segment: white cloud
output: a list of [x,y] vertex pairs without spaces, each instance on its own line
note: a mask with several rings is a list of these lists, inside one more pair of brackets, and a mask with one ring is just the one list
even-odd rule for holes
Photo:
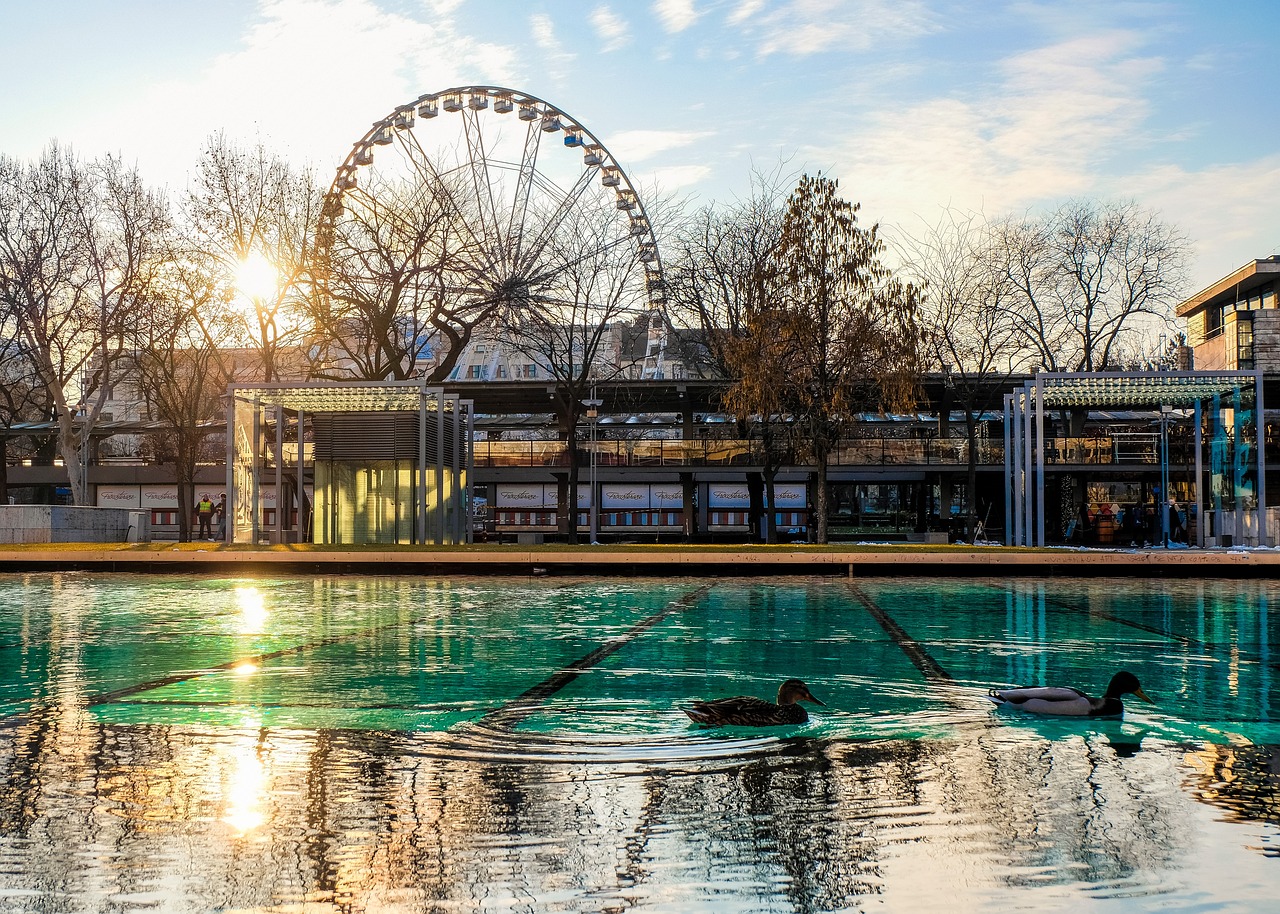
[[941,205],[983,212],[991,216],[1052,206],[1072,196],[1135,200],[1187,232],[1199,257],[1191,266],[1191,286],[1201,289],[1254,257],[1265,257],[1280,248],[1280,213],[1272,202],[1280,197],[1280,155],[1192,170],[1173,164],[1158,165],[1166,136],[1151,135],[1149,98],[1157,89],[1165,62],[1143,55],[1145,36],[1138,32],[1110,31],[1064,41],[1001,60],[995,69],[1001,80],[988,92],[967,97],[939,97],[899,110],[882,110],[868,128],[835,144],[807,148],[805,158],[833,170],[847,199],[862,201],[865,220],[904,224],[935,221]]
[[542,13],[535,13],[530,18],[531,29],[536,46],[544,52],[544,59],[546,60],[551,78],[558,81],[566,78],[569,64],[575,59],[576,55],[565,50],[556,36],[551,17]]
[[736,8],[731,12],[727,18],[728,23],[732,25],[741,25],[761,10],[765,5],[765,0],[741,0]]
[[1003,80],[987,93],[969,98],[939,97],[899,110],[886,109],[874,116],[870,129],[833,147],[814,149],[820,161],[832,161],[850,182],[850,193],[867,201],[873,220],[881,209],[902,218],[911,213],[931,214],[941,202],[991,212],[1024,209],[1038,203],[1091,192],[1104,165],[1141,133],[1148,108],[1144,92],[1160,68],[1159,62],[1138,55],[1143,37],[1136,33],[1112,32],[1063,42],[1008,58],[996,67]]
[[624,166],[631,163],[643,161],[661,153],[688,145],[698,140],[713,135],[708,132],[687,132],[644,130],[632,130],[618,133],[607,138],[608,148]]
[[654,0],[653,11],[660,21],[664,30],[670,33],[678,33],[688,28],[696,22],[700,15],[694,8],[693,0]]
[[[760,35],[758,49],[762,56],[778,53],[805,56],[835,50],[866,50],[887,41],[898,42],[937,30],[939,26],[922,0],[791,0],[783,6],[755,20],[751,26],[751,33]],[[750,22],[749,16],[742,16],[738,23]],[[739,7],[731,19],[736,18],[743,8]]]
[[669,193],[681,188],[697,185],[710,175],[712,171],[711,166],[701,165],[674,165],[655,169],[648,173],[650,179],[660,193]]
[[611,8],[606,5],[602,5],[595,8],[590,15],[591,22],[602,43],[601,52],[610,52],[618,50],[626,45],[630,40],[630,28],[628,23],[613,12]]
[[1159,211],[1164,218],[1187,232],[1198,255],[1192,266],[1192,291],[1202,289],[1253,259],[1280,253],[1280,214],[1273,202],[1280,197],[1280,155],[1271,155],[1249,162],[1211,166],[1198,171],[1189,171],[1180,166],[1171,164],[1114,180],[1107,188],[1114,197],[1137,199],[1143,205]]
[[[503,83],[512,75],[516,51],[458,34],[451,19],[436,16],[425,22],[382,10],[374,0],[262,0],[257,18],[247,27],[237,50],[216,57],[199,72],[158,82],[146,93],[84,115],[77,126],[76,145],[86,150],[122,150],[127,160],[135,157],[150,179],[181,186],[207,135],[222,129],[235,141],[258,138],[296,160],[311,160],[324,171],[338,162],[373,121],[423,93],[466,83]],[[447,12],[453,6],[443,1],[436,6]]]

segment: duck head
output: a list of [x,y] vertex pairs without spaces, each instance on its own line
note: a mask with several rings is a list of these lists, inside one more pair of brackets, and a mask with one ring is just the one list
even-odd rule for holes
[[1120,671],[1114,675],[1103,697],[1110,698],[1119,698],[1125,694],[1132,694],[1143,701],[1154,704],[1153,700],[1143,691],[1136,676],[1127,671]]
[[788,679],[779,687],[777,705],[784,705],[794,704],[800,701],[807,701],[819,705],[825,706],[825,703],[813,696],[804,682],[798,679]]

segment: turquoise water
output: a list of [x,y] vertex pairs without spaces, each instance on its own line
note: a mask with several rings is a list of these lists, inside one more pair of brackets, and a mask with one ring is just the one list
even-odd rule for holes
[[[762,911],[925,910],[1272,911],[1280,894],[1280,657],[1275,656],[1280,583],[1215,581],[1034,581],[801,578],[772,580],[350,577],[240,579],[79,574],[0,575],[0,911]],[[1157,705],[1132,704],[1124,721],[1035,720],[995,709],[983,696],[990,685],[1069,684],[1099,692],[1119,667],[1135,672]],[[692,699],[745,693],[771,697],[785,677],[802,677],[823,702],[806,725],[776,730],[698,729],[678,709]]]

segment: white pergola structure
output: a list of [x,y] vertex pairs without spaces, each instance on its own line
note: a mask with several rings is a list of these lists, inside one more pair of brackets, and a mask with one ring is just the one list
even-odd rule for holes
[[[1040,373],[1004,398],[1005,539],[1008,545],[1045,546],[1045,454],[1056,445],[1045,434],[1046,412],[1056,409],[1177,409],[1193,411],[1195,476],[1194,495],[1197,546],[1206,546],[1209,527],[1203,520],[1211,513],[1217,539],[1229,534],[1236,545],[1267,545],[1263,407],[1263,376],[1261,371],[1222,371],[1218,372],[1090,373]],[[1162,495],[1167,493],[1167,452],[1162,451]],[[1204,463],[1206,423],[1210,445],[1208,466]]]
[[[317,543],[448,544],[470,542],[474,423],[472,403],[418,381],[365,383],[299,382],[231,384],[227,398],[227,541],[249,543],[311,540]],[[314,480],[314,510],[308,502],[304,481],[310,466]],[[263,519],[268,500],[273,506],[269,523]],[[296,526],[291,515],[295,496],[298,510]]]

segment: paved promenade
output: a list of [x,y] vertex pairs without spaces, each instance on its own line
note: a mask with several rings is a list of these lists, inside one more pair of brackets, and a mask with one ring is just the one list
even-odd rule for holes
[[432,548],[327,547],[307,545],[257,548],[194,543],[188,544],[111,545],[67,544],[0,548],[0,571],[71,569],[111,571],[211,573],[295,572],[328,573],[580,574],[680,575],[837,574],[986,575],[1122,575],[1202,577],[1280,576],[1280,550],[1050,549],[951,546],[933,547],[878,545],[851,547],[625,546],[487,546]]

